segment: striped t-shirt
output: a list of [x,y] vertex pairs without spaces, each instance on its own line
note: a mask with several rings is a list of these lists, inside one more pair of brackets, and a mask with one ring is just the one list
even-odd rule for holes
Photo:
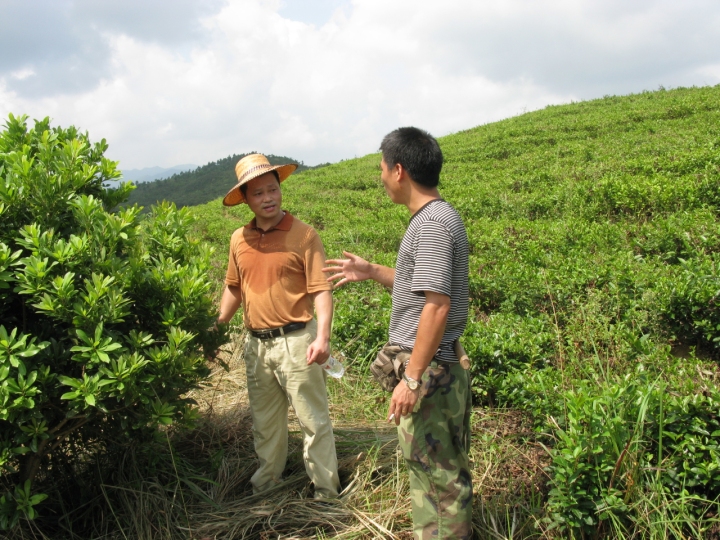
[[414,347],[421,313],[425,303],[424,291],[433,291],[450,297],[451,305],[445,330],[436,358],[443,361],[458,362],[452,343],[464,333],[468,312],[468,245],[467,234],[461,218],[452,206],[440,198],[428,203],[412,216],[398,252],[392,295],[392,308],[389,335],[390,343],[410,348]]

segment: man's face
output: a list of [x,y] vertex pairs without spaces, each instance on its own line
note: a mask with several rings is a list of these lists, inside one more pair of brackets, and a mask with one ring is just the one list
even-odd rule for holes
[[385,161],[383,157],[380,164],[381,170],[381,180],[386,192],[392,201],[395,202],[397,189],[398,188],[397,183],[393,178],[393,169],[390,168]]
[[257,218],[267,220],[271,220],[277,217],[281,212],[282,196],[280,186],[275,174],[270,172],[253,179],[247,183],[248,187],[245,198],[248,205]]

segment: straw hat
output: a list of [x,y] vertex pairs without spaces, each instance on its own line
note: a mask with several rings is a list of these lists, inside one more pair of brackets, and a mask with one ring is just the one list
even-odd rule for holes
[[223,205],[228,206],[234,206],[246,202],[239,188],[253,179],[272,171],[277,171],[281,183],[297,169],[298,164],[271,165],[266,157],[261,154],[250,154],[238,161],[235,170],[238,180],[238,184],[229,191],[223,200]]

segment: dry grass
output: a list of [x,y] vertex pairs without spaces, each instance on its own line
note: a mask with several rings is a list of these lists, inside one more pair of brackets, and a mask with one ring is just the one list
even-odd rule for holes
[[[14,538],[191,539],[277,539],[336,538],[340,539],[411,538],[407,476],[397,445],[396,430],[384,421],[387,407],[386,395],[350,364],[347,377],[328,384],[343,492],[338,501],[316,502],[301,459],[302,440],[296,417],[290,412],[290,453],[283,484],[261,495],[252,495],[249,480],[256,467],[239,335],[223,356],[231,371],[216,367],[206,387],[190,395],[198,402],[201,414],[195,429],[165,435],[167,439],[149,454],[138,451],[126,452],[113,473],[105,475],[99,497],[84,506],[69,511],[50,530],[42,520],[19,529]],[[517,412],[476,409],[473,415],[473,444],[474,484],[476,492],[474,522],[477,538],[525,538],[541,535],[534,523],[544,496],[542,491],[545,480],[542,469],[548,462],[526,418]]]

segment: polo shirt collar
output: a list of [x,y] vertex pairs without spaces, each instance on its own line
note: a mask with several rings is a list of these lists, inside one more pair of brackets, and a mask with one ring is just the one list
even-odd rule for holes
[[[290,212],[286,211],[285,210],[285,214],[279,223],[275,226],[264,232],[269,232],[275,230],[289,231],[291,228],[293,220],[294,219]],[[244,227],[250,229],[259,230],[256,223],[256,218],[254,218]]]

